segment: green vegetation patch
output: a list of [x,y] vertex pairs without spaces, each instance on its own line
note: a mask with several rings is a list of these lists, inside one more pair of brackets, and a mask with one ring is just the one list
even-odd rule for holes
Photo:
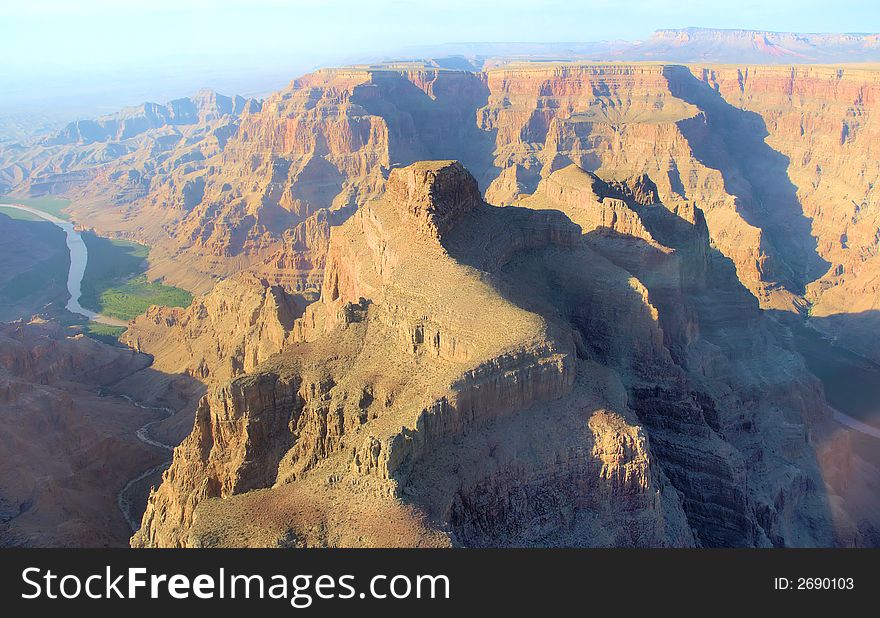
[[143,273],[150,248],[127,240],[113,240],[96,235],[90,232],[83,232],[82,236],[90,255],[83,278],[80,302],[82,306],[104,315],[122,320],[129,320],[140,315],[152,305],[164,305],[170,307],[186,307],[192,300],[192,294],[179,288],[148,281]]
[[143,273],[150,248],[135,242],[103,238],[90,232],[83,232],[82,236],[88,250],[88,261],[82,283],[80,303],[87,308],[107,316],[125,320],[129,320],[145,312],[150,305],[188,306],[193,298],[190,293],[179,288],[148,281]]
[[102,306],[102,296],[106,291],[127,281],[142,273],[145,268],[145,260],[149,251],[147,247],[133,242],[107,239],[86,231],[81,234],[88,251],[88,259],[81,287],[82,294],[80,300],[81,306],[106,315]]
[[149,282],[145,275],[141,275],[121,284],[104,290],[100,295],[97,311],[104,315],[125,320],[129,320],[143,313],[152,305],[161,305],[173,307],[186,307],[192,302],[192,295],[188,292],[179,288],[154,282]]
[[85,334],[92,338],[107,344],[114,345],[119,345],[119,338],[125,331],[127,327],[109,325],[91,322],[85,328]]
[[0,198],[0,204],[19,204],[31,207],[68,221],[69,216],[61,211],[70,204],[69,200],[52,197],[28,198],[21,198],[5,196]]

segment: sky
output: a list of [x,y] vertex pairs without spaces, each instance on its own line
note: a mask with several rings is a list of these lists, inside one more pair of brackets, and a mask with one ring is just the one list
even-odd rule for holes
[[813,32],[880,31],[880,11],[875,0],[714,0],[669,2],[653,0],[434,0],[430,2],[407,0],[0,0],[0,111],[37,109],[67,98],[87,106],[102,101],[110,110],[121,104],[183,96],[203,86],[259,96],[314,68],[390,55],[408,47],[460,42],[565,42],[647,38],[654,29],[693,26]]

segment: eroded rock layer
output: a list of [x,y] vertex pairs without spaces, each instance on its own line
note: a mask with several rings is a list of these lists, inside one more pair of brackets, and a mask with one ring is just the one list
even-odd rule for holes
[[206,95],[67,128],[35,151],[0,151],[0,183],[23,193],[59,192],[74,197],[73,218],[106,233],[135,237],[152,245],[150,274],[202,293],[188,309],[152,309],[132,324],[125,341],[155,357],[155,367],[209,383],[194,427],[150,503],[135,545],[813,545],[874,543],[872,506],[858,506],[866,463],[835,455],[823,396],[784,332],[762,309],[800,314],[850,348],[877,360],[878,268],[877,69],[870,66],[727,66],[534,62],[491,65],[479,73],[414,63],[323,70],[301,78],[262,103]]
[[[153,246],[150,274],[204,293],[219,279],[244,269],[295,292],[320,290],[330,229],[383,190],[390,169],[421,159],[459,158],[472,171],[490,203],[504,205],[533,192],[540,180],[572,163],[608,179],[624,180],[644,176],[654,185],[649,199],[696,201],[705,214],[713,246],[734,262],[738,276],[764,307],[802,311],[811,305],[818,326],[870,354],[862,340],[876,322],[877,186],[876,126],[877,70],[870,66],[690,66],[636,63],[599,64],[534,62],[502,65],[478,74],[415,63],[322,70],[299,79],[261,104],[206,94],[164,106],[148,106],[96,122],[71,125],[37,150],[9,151],[1,165],[10,187],[35,193],[59,191],[77,198],[76,219],[105,232],[137,237]],[[72,192],[46,179],[50,168],[61,174],[84,174],[95,181]],[[132,151],[95,159],[96,146]],[[117,208],[106,208],[107,186],[115,187]]]
[[[645,178],[606,180],[572,165],[549,174],[518,205],[499,208],[483,203],[475,181],[457,161],[428,161],[392,171],[385,197],[368,202],[332,232],[321,296],[293,325],[283,349],[249,374],[212,387],[200,403],[193,432],[175,452],[174,463],[151,498],[134,546],[277,545],[659,545],[823,545],[852,541],[853,528],[822,479],[811,442],[826,422],[821,390],[739,282],[728,260],[711,252],[706,218],[692,201],[659,202]],[[721,312],[710,302],[719,295],[727,299]]]
[[130,323],[121,340],[133,349],[154,355],[154,369],[170,374],[184,374],[204,382],[228,379],[252,370],[260,363],[281,350],[296,318],[302,314],[305,299],[288,294],[284,289],[246,273],[219,283],[208,295],[198,298],[187,308],[153,306]]
[[0,472],[0,546],[85,547],[122,546],[131,531],[117,506],[117,494],[129,479],[162,461],[162,454],[135,439],[135,431],[149,421],[159,418],[155,412],[140,408],[120,398],[100,396],[97,389],[144,369],[150,363],[147,357],[127,349],[108,346],[80,335],[69,338],[57,324],[38,322],[0,323],[0,458],[4,463]]

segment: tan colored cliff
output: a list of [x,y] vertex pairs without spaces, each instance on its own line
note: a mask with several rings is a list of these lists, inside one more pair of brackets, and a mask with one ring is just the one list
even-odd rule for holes
[[[249,374],[212,388],[200,404],[192,434],[176,451],[173,465],[151,498],[134,546],[271,545],[713,545],[826,544],[834,542],[806,432],[810,424],[824,422],[817,386],[797,356],[779,347],[773,331],[725,267],[708,262],[708,232],[700,211],[691,204],[646,204],[644,187],[632,181],[604,181],[574,168],[550,182],[542,208],[496,208],[482,203],[474,182],[457,162],[422,162],[392,172],[385,198],[368,203],[332,233],[321,300],[310,306],[293,328],[293,343]],[[626,215],[627,228],[579,225],[578,209],[588,213],[582,221],[599,222],[606,207]],[[705,311],[704,297],[716,292],[740,303],[728,312]],[[563,179],[572,188],[554,210],[546,207]],[[596,190],[622,195],[607,202]],[[703,273],[696,281],[682,273]]]
[[[817,440],[827,421],[819,387],[760,308],[810,312],[813,324],[864,355],[877,355],[877,67],[688,66],[645,63],[515,63],[476,74],[411,64],[323,70],[297,80],[262,104],[232,105],[202,96],[186,123],[143,127],[146,108],[88,125],[76,123],[54,142],[19,154],[0,153],[0,181],[24,190],[58,192],[77,198],[72,213],[81,224],[150,243],[151,274],[206,294],[186,309],[154,309],[137,320],[126,340],[155,356],[157,368],[212,382],[192,434],[153,500],[138,543],[149,544],[565,544],[816,544],[860,541],[866,532],[854,524],[830,539],[828,516],[852,523],[836,484],[823,497],[818,469],[829,456]],[[531,503],[552,505],[546,526],[526,527],[538,514],[513,509],[505,496],[518,491]],[[527,411],[544,413],[560,431],[540,446],[528,439],[546,426]],[[477,499],[485,499],[498,518],[480,526]],[[588,529],[570,512],[598,514],[600,528]],[[596,495],[618,496],[625,508],[604,509]],[[456,461],[469,452],[481,454],[466,470]],[[580,404],[590,408],[588,421],[571,414]],[[382,524],[391,516],[404,523],[391,531]],[[472,176],[447,159],[463,159]],[[299,298],[321,300],[304,309]],[[224,517],[236,525],[219,533]],[[593,454],[585,466],[579,448]]]
[[207,292],[216,280],[247,269],[296,291],[319,290],[327,234],[326,222],[339,223],[361,204],[381,193],[389,167],[427,157],[481,155],[480,144],[485,141],[473,121],[484,87],[478,75],[415,65],[396,69],[378,66],[323,70],[293,81],[289,87],[256,106],[246,106],[214,152],[180,158],[167,174],[151,176],[148,192],[115,211],[101,210],[90,196],[80,194],[73,212],[104,233],[138,237],[152,246],[151,275],[198,292]]
[[[880,217],[880,195],[877,180],[880,175],[880,121],[876,109],[880,96],[880,72],[870,64],[845,66],[781,67],[718,67],[694,68],[693,74],[716,90],[729,104],[758,115],[766,129],[768,145],[785,157],[783,163],[799,208],[811,222],[810,229],[818,258],[808,278],[807,299],[812,303],[811,312],[815,326],[840,338],[841,342],[876,360],[880,358],[875,336],[880,308],[880,288],[877,284]],[[780,226],[788,225],[784,210]]]
[[257,277],[245,273],[219,283],[207,296],[197,297],[187,309],[154,306],[131,322],[121,340],[133,349],[153,355],[155,369],[170,374],[185,374],[205,382],[229,379],[253,370],[260,363],[281,350],[296,318],[302,313],[304,301]]
[[[260,106],[250,104],[194,116],[196,125],[175,125],[167,137],[151,128],[152,149],[135,155],[145,165],[160,162],[157,174],[128,176],[129,159],[115,155],[93,160],[92,148],[110,148],[113,141],[75,145],[83,174],[101,169],[101,180],[74,195],[76,220],[106,232],[138,238],[152,245],[151,274],[204,293],[218,280],[245,269],[298,293],[318,293],[324,270],[329,230],[383,190],[389,169],[423,158],[460,158],[473,171],[490,204],[505,205],[533,192],[542,178],[572,163],[603,178],[648,177],[662,202],[692,201],[704,211],[713,246],[732,261],[739,278],[766,308],[812,312],[815,324],[865,354],[872,354],[877,311],[874,265],[877,253],[876,130],[877,69],[871,65],[823,66],[690,66],[649,63],[518,63],[494,67],[480,74],[439,69],[419,63],[323,70],[299,79]],[[28,151],[9,160],[9,182],[23,188],[35,174],[27,158],[44,156]],[[128,183],[112,200],[121,206],[108,209],[102,188]],[[200,138],[185,148],[170,137],[186,130]],[[198,104],[206,110],[227,108],[209,101]],[[219,133],[215,123],[230,127]]]

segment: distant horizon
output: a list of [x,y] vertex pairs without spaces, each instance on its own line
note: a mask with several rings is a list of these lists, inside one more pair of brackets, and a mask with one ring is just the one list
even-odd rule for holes
[[[646,42],[658,31],[716,31],[786,34],[863,36],[877,33],[852,29],[880,16],[880,8],[858,0],[764,3],[754,0],[738,2],[680,2],[673,6],[653,0],[618,3],[611,0],[593,0],[573,6],[561,1],[540,4],[540,11],[524,0],[509,0],[500,12],[498,2],[449,0],[441,7],[429,7],[411,0],[378,0],[365,12],[352,0],[318,1],[257,0],[244,9],[230,0],[159,0],[146,6],[99,0],[85,0],[74,7],[58,0],[33,0],[27,4],[0,7],[3,24],[0,51],[5,61],[0,66],[0,134],[6,121],[40,117],[51,125],[79,118],[96,117],[148,101],[160,103],[189,96],[204,87],[228,95],[263,97],[285,86],[290,80],[319,68],[425,57],[428,50],[451,50],[465,47],[542,46],[597,46]],[[363,20],[340,20],[341,10],[362,11]],[[677,19],[690,25],[669,26]]]

